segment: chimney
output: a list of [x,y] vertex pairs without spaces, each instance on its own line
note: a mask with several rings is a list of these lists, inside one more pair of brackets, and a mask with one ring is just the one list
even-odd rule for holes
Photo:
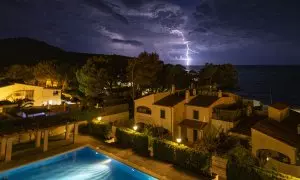
[[221,98],[222,96],[222,90],[219,90],[218,93],[218,97]]
[[188,90],[186,90],[185,95],[185,103],[189,103],[190,97],[190,91]]
[[279,103],[275,103],[268,106],[268,116],[269,118],[277,121],[280,122],[285,119],[285,118],[289,116],[289,106],[285,104]]
[[175,85],[173,83],[171,89],[171,94],[175,94],[176,89],[175,91]]
[[195,89],[193,89],[193,96],[196,96],[197,94],[197,90]]

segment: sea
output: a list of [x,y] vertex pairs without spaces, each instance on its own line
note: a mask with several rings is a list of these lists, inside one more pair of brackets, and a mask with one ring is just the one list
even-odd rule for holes
[[[300,106],[300,65],[294,65],[285,66],[273,65],[271,66],[267,65],[238,65],[234,67],[238,70],[239,84],[239,89],[234,92],[246,98],[254,99],[260,101],[265,104],[269,104],[279,102],[288,104],[292,107],[299,108]],[[188,69],[197,71],[201,70],[205,66],[189,66]]]

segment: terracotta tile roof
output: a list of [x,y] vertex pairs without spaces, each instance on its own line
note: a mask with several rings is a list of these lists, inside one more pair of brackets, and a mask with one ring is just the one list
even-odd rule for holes
[[186,119],[179,123],[179,126],[181,126],[189,128],[201,130],[205,128],[207,124],[206,122],[196,121],[198,120],[192,120]]
[[198,96],[194,98],[188,103],[187,104],[187,105],[198,106],[203,107],[207,107],[214,103],[214,102],[218,100],[218,97],[216,96],[210,96],[202,95],[198,95]]
[[282,110],[289,107],[289,106],[283,103],[275,103],[270,105],[268,105],[276,109],[281,110]]
[[300,135],[298,135],[297,128],[298,124],[300,124],[300,113],[290,110],[289,116],[280,122],[275,120],[270,119],[268,118],[259,122],[253,126],[253,129],[255,129],[267,135],[286,143],[294,147],[300,148]]
[[174,93],[176,94],[172,94],[163,98],[160,100],[154,103],[154,105],[158,105],[163,106],[172,107],[184,100],[185,100],[185,96],[186,95],[182,94]]

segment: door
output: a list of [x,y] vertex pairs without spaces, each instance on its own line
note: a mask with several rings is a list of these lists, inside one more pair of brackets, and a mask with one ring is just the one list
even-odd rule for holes
[[198,131],[197,130],[193,130],[193,140],[194,142],[198,140]]

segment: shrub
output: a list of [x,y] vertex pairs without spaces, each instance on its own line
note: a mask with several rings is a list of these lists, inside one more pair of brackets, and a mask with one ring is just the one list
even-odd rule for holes
[[154,157],[160,160],[166,161],[172,163],[174,162],[174,147],[173,149],[171,143],[166,143],[166,141],[158,140],[159,139],[154,139],[153,142],[153,153]]
[[211,163],[211,154],[207,153],[199,152],[201,151],[192,150],[191,153],[190,161],[189,163],[191,167],[189,168],[193,171],[197,171],[196,172],[200,170],[203,173],[208,173]]
[[135,131],[127,128],[118,128],[116,129],[116,133],[117,143],[119,144],[123,147],[127,148],[131,147],[136,153],[147,156],[149,155],[148,146],[148,136],[146,135]]
[[182,167],[186,168],[190,168],[192,167],[188,167],[189,160],[190,161],[191,161],[190,157],[191,155],[189,150],[190,149],[185,146],[179,146],[173,149],[175,150],[174,154],[176,157],[173,159],[175,160],[174,164],[175,164]]
[[228,158],[229,156],[227,167],[227,178],[230,179],[238,179],[242,176],[244,180],[259,180],[266,179],[262,177],[262,174],[257,172],[254,168],[258,163],[257,164],[257,159],[255,159],[249,150],[240,145],[237,146],[228,152]]
[[117,127],[116,132],[117,143],[123,147],[126,148],[132,147],[132,136],[130,136],[128,132],[127,134],[123,128],[118,128]]
[[132,140],[133,144],[132,143],[133,147],[132,145],[134,151],[142,155],[148,156],[149,155],[148,144],[148,136],[144,135],[140,133],[134,133],[133,136]]
[[100,122],[90,122],[89,125],[89,132],[93,135],[97,136],[104,139],[109,139],[111,137],[112,127],[110,124],[108,124]]
[[176,143],[170,141],[164,140],[154,139],[153,144],[153,149],[154,157],[158,159],[172,163],[179,166],[193,171],[198,173],[200,172],[203,174],[207,174],[210,167],[210,161],[211,157],[210,154],[201,152],[183,145],[179,145]]

